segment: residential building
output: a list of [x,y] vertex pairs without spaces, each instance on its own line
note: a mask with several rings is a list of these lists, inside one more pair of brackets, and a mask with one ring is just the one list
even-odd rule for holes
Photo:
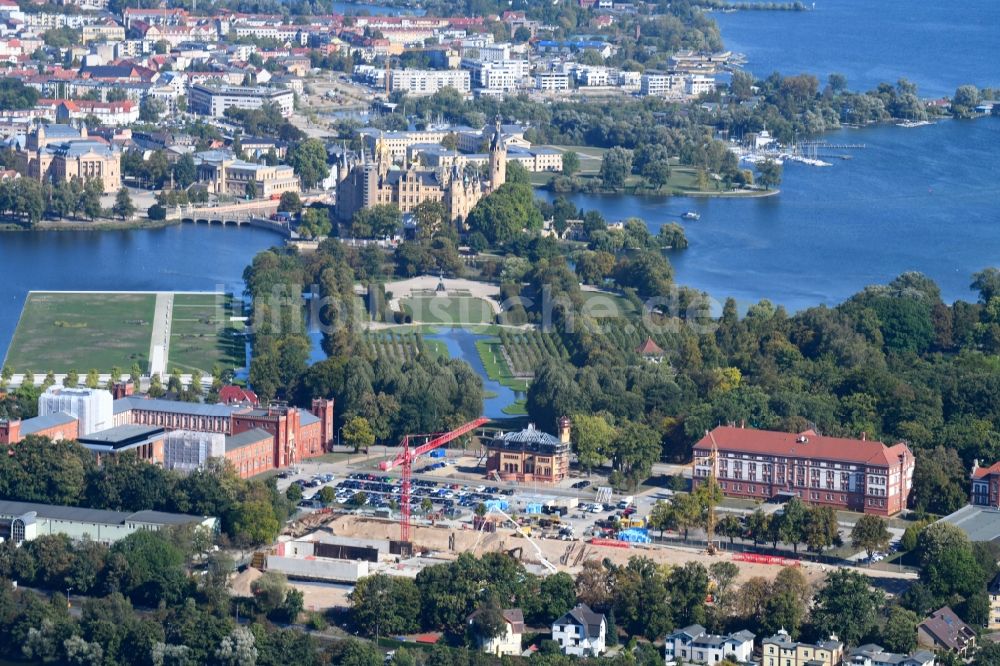
[[535,76],[535,85],[538,90],[548,92],[561,92],[569,89],[569,76],[566,72],[552,71],[538,71]]
[[191,112],[222,118],[226,109],[232,108],[243,109],[258,109],[267,104],[276,104],[284,117],[290,117],[294,109],[294,95],[291,90],[260,86],[215,86],[196,84],[189,89],[188,105]]
[[932,649],[943,650],[955,653],[961,657],[969,656],[975,650],[976,642],[976,631],[960,619],[950,607],[945,606],[934,612],[917,626],[917,639],[918,645]]
[[491,93],[499,93],[518,90],[523,87],[528,87],[533,83],[530,78],[530,63],[526,60],[516,60],[510,59],[496,62],[491,62],[476,60],[463,60],[462,67],[470,71],[473,87]]
[[160,464],[164,463],[164,441],[167,431],[161,427],[128,424],[114,427],[94,432],[85,436],[80,436],[76,439],[80,444],[95,454],[100,462],[102,456],[115,455],[128,451],[135,453],[139,458],[151,463]]
[[690,74],[685,77],[685,93],[690,96],[698,96],[702,94],[714,92],[715,88],[715,81],[713,77],[699,74]]
[[28,134],[18,146],[15,156],[16,169],[24,176],[54,183],[60,183],[79,177],[85,180],[96,179],[102,182],[104,192],[116,192],[121,186],[121,152],[103,140],[89,138],[85,124],[78,130],[68,125],[42,125]]
[[974,505],[1000,508],[1000,461],[988,467],[979,467],[979,461],[975,459],[971,474],[971,492],[970,503]]
[[43,416],[39,416],[23,420],[16,419],[6,420],[0,420],[0,444],[16,444],[28,436],[47,437],[53,441],[70,440],[76,439],[79,435],[77,418],[65,412],[59,412]]
[[811,429],[797,434],[720,425],[695,444],[693,455],[694,485],[701,483],[713,472],[725,496],[762,500],[796,497],[807,503],[882,515],[893,515],[904,509],[910,492],[915,459],[907,445],[901,442],[890,446],[878,441],[821,436]]
[[641,74],[640,93],[644,96],[679,97],[684,93],[685,80],[682,75],[675,73],[662,73],[653,72]]
[[598,656],[606,651],[606,641],[607,623],[604,615],[595,612],[585,604],[579,604],[552,624],[552,640],[558,643],[564,654],[580,656]]
[[81,41],[84,44],[95,41],[106,42],[110,42],[121,41],[125,39],[125,28],[111,19],[107,19],[98,23],[84,26],[82,30]]
[[224,444],[225,450],[224,455],[233,465],[238,475],[244,479],[257,475],[274,468],[273,435],[263,428],[253,428],[225,438]]
[[130,100],[123,100],[111,102],[102,102],[90,100],[52,100],[57,102],[55,108],[56,122],[66,124],[76,121],[83,122],[89,115],[98,118],[103,126],[124,126],[137,122],[139,118],[139,104]]
[[[477,647],[485,653],[497,656],[522,654],[522,636],[524,632],[524,620],[522,610],[518,609],[505,609],[501,611],[504,623],[504,629],[499,636],[488,638],[476,634]],[[483,611],[476,611],[466,620],[470,626],[474,626],[475,619]]]
[[78,388],[70,388],[58,386],[51,386],[39,397],[38,408],[39,417],[63,413],[71,415],[79,421],[78,434],[84,436],[113,426],[113,400],[110,392],[102,389]]
[[64,534],[74,541],[89,540],[109,544],[124,538],[137,531],[144,530],[158,531],[166,527],[186,525],[193,525],[214,531],[217,527],[217,518],[146,510],[135,512],[123,512],[0,500],[0,540],[10,540],[18,545],[44,535]]
[[703,626],[696,624],[679,630],[667,636],[665,640],[665,656],[667,664],[681,661],[685,663],[715,664],[731,656],[741,663],[749,662],[753,653],[754,634],[744,630],[726,636],[720,635],[708,634]]
[[839,666],[843,658],[844,650],[843,644],[833,636],[828,640],[813,644],[793,641],[785,630],[781,630],[776,634],[762,641],[762,659],[761,666]]
[[844,661],[845,666],[935,666],[935,656],[933,652],[926,650],[919,650],[908,655],[889,652],[885,652],[883,648],[876,644],[866,644],[851,650]]
[[1000,574],[997,574],[990,583],[987,590],[989,595],[990,609],[987,624],[987,628],[993,631],[1000,630]]
[[559,420],[559,433],[557,437],[536,429],[532,423],[525,430],[498,434],[486,444],[486,469],[488,475],[496,474],[505,481],[533,482],[531,481],[558,482],[568,475],[571,444],[571,424],[568,418],[564,417]]
[[470,89],[470,73],[466,70],[431,70],[409,69],[395,69],[390,71],[390,91],[400,91],[415,95],[428,95],[433,94],[444,88],[449,87],[463,93],[468,93]]

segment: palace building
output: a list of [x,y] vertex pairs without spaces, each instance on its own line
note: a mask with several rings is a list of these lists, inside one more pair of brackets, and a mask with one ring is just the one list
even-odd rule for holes
[[370,162],[363,150],[360,161],[350,164],[345,150],[338,171],[336,215],[341,221],[349,222],[359,210],[378,205],[394,204],[404,213],[408,213],[425,201],[439,201],[443,203],[450,220],[464,220],[482,197],[494,191],[506,182],[506,147],[498,119],[490,145],[489,166],[489,178],[486,182],[478,176],[470,176],[467,171],[456,166],[432,168],[418,166],[405,162],[401,168],[393,163],[392,154],[382,136],[376,142],[373,158]]
[[896,514],[905,508],[910,493],[914,468],[914,457],[907,445],[901,442],[891,446],[877,441],[822,436],[811,430],[796,434],[721,425],[708,433],[693,448],[693,485],[704,482],[713,472],[725,496],[762,500],[797,497],[807,503],[887,516]]
[[78,177],[85,181],[95,179],[102,183],[104,192],[115,192],[121,188],[121,152],[99,138],[89,138],[86,125],[81,124],[79,130],[69,125],[47,125],[42,125],[19,141],[15,155],[16,170],[24,176],[38,180],[59,183]]
[[559,420],[558,437],[538,430],[532,423],[525,430],[497,434],[486,446],[487,453],[486,458],[487,475],[498,476],[501,480],[525,482],[538,481],[554,483],[563,480],[568,475],[571,446],[571,421],[564,417]]

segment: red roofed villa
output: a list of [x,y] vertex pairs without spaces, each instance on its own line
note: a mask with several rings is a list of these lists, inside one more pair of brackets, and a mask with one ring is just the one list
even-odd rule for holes
[[796,497],[807,503],[887,516],[896,514],[905,508],[910,491],[915,459],[906,444],[901,442],[891,446],[875,441],[822,436],[811,430],[796,434],[720,425],[694,445],[693,476],[695,486],[707,478],[711,469],[713,448],[718,451],[715,475],[725,496],[762,500]]

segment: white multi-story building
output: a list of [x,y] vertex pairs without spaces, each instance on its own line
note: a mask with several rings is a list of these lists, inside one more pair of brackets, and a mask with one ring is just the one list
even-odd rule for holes
[[192,85],[189,94],[189,108],[192,112],[215,117],[222,117],[226,109],[232,108],[245,109],[258,109],[269,103],[276,104],[284,117],[290,117],[294,109],[294,95],[291,90],[261,86],[251,87]]
[[416,95],[434,94],[443,88],[450,87],[455,89],[462,93],[467,93],[471,90],[470,81],[470,73],[466,70],[433,70],[411,69],[397,69],[390,72],[390,91],[401,91]]
[[224,457],[226,450],[226,437],[223,433],[200,432],[188,430],[174,430],[167,433],[164,439],[164,468],[190,472],[203,468],[209,459],[215,457]]
[[607,623],[604,615],[594,612],[585,604],[580,604],[552,623],[552,640],[558,643],[564,654],[582,656],[598,656],[606,650],[606,639]]
[[682,75],[674,73],[646,73],[641,76],[640,91],[643,96],[679,97],[683,95],[685,88],[685,81]]
[[79,421],[78,435],[82,436],[113,427],[114,423],[113,412],[113,400],[110,392],[102,389],[78,388],[70,388],[58,386],[50,386],[39,398],[39,416],[55,415],[61,412],[69,414]]
[[699,74],[690,74],[685,79],[685,93],[692,96],[698,96],[705,93],[712,93],[715,89],[715,81],[713,77]]
[[538,90],[550,92],[561,92],[569,89],[569,75],[563,72],[551,71],[536,72],[535,79],[536,87]]
[[749,662],[753,652],[754,634],[744,630],[726,636],[720,635],[708,634],[703,626],[695,624],[679,630],[667,636],[665,640],[665,658],[667,663],[674,663],[679,661],[713,665],[722,661],[731,655],[735,656],[737,662],[744,663]]
[[531,84],[530,77],[530,63],[526,60],[505,60],[501,62],[485,62],[469,60],[463,60],[462,66],[471,72],[474,87],[493,92],[503,92],[516,90]]

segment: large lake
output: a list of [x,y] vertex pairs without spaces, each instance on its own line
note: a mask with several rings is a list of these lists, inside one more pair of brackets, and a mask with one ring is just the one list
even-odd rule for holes
[[174,291],[223,289],[239,294],[243,291],[242,271],[256,253],[273,245],[282,245],[283,239],[272,232],[251,227],[229,227],[198,225],[179,225],[160,229],[104,232],[64,231],[0,233],[0,355],[5,355],[27,293],[32,290],[109,290],[136,291],[169,290]]
[[816,7],[809,12],[755,11],[711,14],[719,24],[726,48],[748,55],[747,69],[763,77],[776,70],[786,74],[813,73],[823,81],[831,73],[837,72],[846,75],[851,89],[869,90],[882,81],[894,82],[903,77],[917,83],[922,96],[950,96],[959,85],[970,83],[983,87],[1000,87],[1000,72],[997,56],[1000,51],[1000,3],[995,0],[953,0],[946,2],[926,2],[918,0],[804,0],[804,4]]
[[[972,121],[943,121],[935,125],[909,129],[892,126],[832,132],[823,138],[834,144],[865,144],[865,149],[829,151],[853,156],[853,160],[828,159],[833,166],[820,168],[786,162],[781,193],[772,197],[753,199],[635,197],[629,196],[571,195],[578,207],[599,210],[611,221],[633,216],[644,219],[654,232],[667,220],[684,224],[690,243],[689,249],[669,254],[679,283],[707,291],[719,301],[731,295],[745,306],[764,297],[795,310],[822,303],[835,304],[869,284],[885,282],[904,271],[921,270],[940,284],[945,299],[975,298],[968,288],[973,272],[1000,262],[1000,118],[985,118]],[[679,216],[689,209],[701,213],[700,222],[683,222]]]

